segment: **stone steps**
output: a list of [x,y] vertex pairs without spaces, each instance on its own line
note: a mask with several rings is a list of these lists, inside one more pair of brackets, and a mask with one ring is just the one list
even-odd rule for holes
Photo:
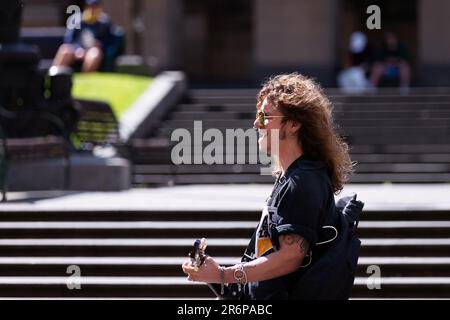
[[[259,221],[261,213],[261,211],[230,211],[213,208],[209,210],[179,211],[144,211],[111,210],[99,211],[67,210],[56,209],[52,210],[48,209],[44,210],[29,210],[6,208],[0,211],[0,222],[93,222],[109,222],[160,221],[164,222],[197,221],[226,221],[230,222],[251,221]],[[415,221],[419,220],[430,221],[450,221],[450,211],[444,210],[429,210],[411,209],[409,210],[365,210],[360,223],[364,221]]]
[[[162,296],[175,298],[185,296],[203,298],[213,298],[213,294],[205,284],[188,282],[185,277],[81,277],[79,282],[67,277],[0,277],[0,297],[16,297],[29,296],[31,291],[34,297],[150,297],[158,298]],[[380,289],[368,289],[367,278],[356,277],[352,295],[361,298],[393,298],[397,297],[408,298],[416,297],[419,293],[424,298],[431,297],[450,298],[450,277],[381,277],[380,282]],[[80,290],[68,288],[68,284],[73,288],[79,283]]]
[[[104,221],[99,222],[85,221],[70,222],[60,221],[14,222],[0,222],[0,239],[17,238],[25,239],[42,238],[72,238],[76,239],[89,238],[99,239],[106,238],[127,238],[131,235],[135,238],[167,238],[169,229],[171,239],[182,238],[196,238],[202,236],[208,238],[250,238],[257,225],[257,221],[223,221],[217,220],[215,221]],[[375,238],[380,237],[380,230],[384,238],[417,238],[423,236],[431,238],[440,238],[450,236],[450,221],[361,221],[358,230],[358,236],[365,238]]]
[[[236,174],[210,174],[206,173],[198,174],[135,174],[133,179],[136,186],[171,185],[213,184],[247,184],[256,183],[263,184],[272,182],[274,179],[267,175],[238,173]],[[349,181],[351,183],[450,183],[450,173],[361,173],[352,175]]]
[[[339,132],[350,145],[352,160],[357,162],[356,172],[351,178],[351,183],[382,183],[386,182],[409,183],[450,183],[450,170],[448,166],[450,155],[448,144],[450,140],[450,93],[446,87],[438,90],[420,88],[407,95],[400,95],[394,90],[383,90],[373,94],[363,95],[345,95],[335,90],[328,90]],[[211,127],[220,131],[225,139],[227,129],[249,129],[253,126],[257,89],[197,89],[188,91],[187,98],[168,112],[159,126],[148,139],[166,139],[166,145],[153,146],[149,144],[132,145],[132,161],[138,165],[171,165],[174,161],[170,155],[174,143],[169,141],[175,129],[187,129],[193,138],[194,120],[202,121],[202,134]],[[135,185],[144,186],[159,185],[210,184],[215,182],[224,184],[237,183],[271,183],[270,178],[259,174],[258,169],[253,166],[231,166],[222,172],[210,172],[213,168],[204,163],[189,168],[171,167],[167,170],[156,171],[149,167],[134,167],[133,180]],[[239,151],[240,142],[233,142],[235,155],[242,153],[254,155],[259,151],[255,141],[248,147]],[[257,159],[257,164],[261,165],[261,159]],[[203,147],[210,144],[204,141]],[[245,163],[254,163],[247,159]]]
[[[41,256],[54,257],[69,254],[73,256],[109,256],[113,257],[120,256],[182,256],[188,254],[195,238],[182,238],[178,239],[166,238],[119,238],[101,239],[91,238],[75,239],[48,238],[44,239],[0,239],[0,257]],[[450,251],[450,238],[410,238],[406,239],[400,238],[376,238],[372,239],[362,238],[361,256],[384,256],[388,257],[403,256],[417,257],[426,256],[430,257],[434,256],[441,257],[447,256]],[[238,256],[242,255],[249,241],[249,238],[213,238],[208,240],[209,244],[208,252],[212,256]]]
[[[55,298],[60,299],[83,298],[206,299],[214,299],[207,285],[187,281],[181,269],[181,263],[186,260],[194,240],[205,236],[209,239],[207,252],[223,265],[231,265],[238,262],[260,217],[260,212],[222,210],[139,211],[45,210],[8,209],[5,205],[0,215],[0,298]],[[423,298],[450,298],[450,212],[446,210],[372,211],[364,211],[358,230],[362,243],[353,292],[352,299]],[[372,278],[373,266],[380,267],[381,289],[370,290],[367,284]],[[67,283],[77,284],[69,266],[79,266],[82,290],[69,290]]]
[[[79,266],[82,277],[125,277],[133,275],[135,277],[178,277],[183,276],[181,264],[187,260],[187,256],[171,257],[80,257],[62,256],[60,257],[0,257],[0,277],[31,277],[66,276],[68,267],[74,265]],[[368,267],[374,265],[379,266],[383,277],[450,277],[450,257],[369,257],[361,256],[358,262],[357,277],[369,277],[372,273],[368,272]],[[240,261],[240,257],[214,257],[220,265],[234,265]]]

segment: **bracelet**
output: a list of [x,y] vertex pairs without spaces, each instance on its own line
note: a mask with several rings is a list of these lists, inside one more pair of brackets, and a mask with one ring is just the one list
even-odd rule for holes
[[223,295],[224,295],[224,282],[225,274],[224,267],[220,266],[219,265],[220,275],[221,286],[221,290],[220,294]]
[[235,269],[234,273],[234,277],[238,284],[238,290],[241,291],[241,286],[247,284],[247,275],[245,271],[243,263],[237,265],[237,269]]

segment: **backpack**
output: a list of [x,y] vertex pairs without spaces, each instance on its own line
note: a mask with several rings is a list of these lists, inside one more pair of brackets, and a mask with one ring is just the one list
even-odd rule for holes
[[329,245],[324,254],[302,275],[294,286],[289,299],[304,300],[345,300],[350,297],[355,277],[361,242],[356,234],[358,224],[364,203],[356,199],[356,194],[338,200],[336,207],[337,212],[338,210],[337,236]]

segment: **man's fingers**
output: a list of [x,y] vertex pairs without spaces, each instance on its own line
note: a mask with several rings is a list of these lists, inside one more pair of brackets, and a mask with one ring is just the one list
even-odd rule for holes
[[191,263],[189,262],[185,262],[184,264],[183,262],[182,268],[185,274],[186,273],[191,272],[195,269],[191,266]]
[[188,281],[195,281],[190,274],[187,278]]
[[206,263],[211,262],[211,260],[214,260],[209,256],[207,255],[205,258],[204,264],[208,264]]
[[188,269],[189,265],[188,267],[188,262],[184,262],[182,265],[183,272],[186,273],[187,273]]
[[188,274],[186,267],[183,265],[182,268],[183,272],[186,274]]

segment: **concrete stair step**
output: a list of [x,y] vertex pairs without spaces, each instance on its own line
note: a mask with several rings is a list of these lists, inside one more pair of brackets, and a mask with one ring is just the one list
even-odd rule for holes
[[[409,111],[413,112],[428,111],[432,112],[445,111],[449,110],[450,102],[449,98],[439,99],[429,100],[419,99],[419,101],[386,100],[386,101],[379,100],[355,101],[339,101],[337,100],[333,102],[333,112],[337,114],[341,112],[345,111],[357,114],[371,114],[371,112],[378,111],[385,113],[392,112],[392,113]],[[232,98],[228,100],[219,101],[215,99],[211,101],[205,100],[196,101],[192,103],[182,103],[176,106],[172,112],[175,113],[181,112],[186,113],[191,112],[208,113],[241,112],[254,114],[256,110],[256,102],[249,100],[241,100]]]
[[443,257],[448,256],[448,252],[450,252],[450,238],[441,238],[437,239],[423,238],[408,238],[410,239],[398,238],[372,239],[365,238],[361,240],[362,244],[361,251],[361,255],[370,256],[387,256],[391,257],[400,256],[398,257],[407,256],[415,257],[422,256],[436,256]]
[[[184,239],[138,239],[122,239],[118,238],[110,239],[94,239],[0,239],[0,256],[6,257],[33,256],[60,256],[68,254],[72,256],[97,256],[99,257],[118,256],[187,256],[192,247],[193,242],[196,238]],[[242,255],[249,241],[249,238],[241,239],[226,239],[216,238],[207,240],[210,247],[208,251],[212,256],[235,256]]]
[[358,235],[363,238],[379,238],[383,237],[390,238],[418,238],[422,237],[433,238],[439,238],[448,237],[450,234],[450,221],[360,221],[358,228]]
[[380,289],[374,288],[375,283],[370,279],[357,277],[355,280],[352,292],[352,297],[371,298],[418,298],[416,297],[427,298],[437,297],[444,298],[450,298],[450,278],[446,277],[381,277],[380,282]]
[[[108,221],[96,222],[88,221],[66,222],[62,221],[20,222],[0,222],[0,238],[20,238],[24,239],[31,238],[127,238],[131,235],[135,238],[197,238],[201,237],[212,238],[216,237],[229,238],[250,238],[259,221],[252,221],[133,221],[129,222],[119,221]],[[358,228],[358,236],[368,238],[416,238],[424,236],[431,238],[442,238],[450,235],[450,221],[361,221]]]
[[[450,114],[443,117],[435,118],[419,118],[407,117],[394,119],[374,118],[357,118],[353,119],[341,118],[336,118],[336,123],[346,131],[344,132],[352,132],[353,128],[363,127],[368,130],[371,128],[388,129],[394,127],[412,128],[429,127],[443,127],[448,128],[450,124],[449,118]],[[194,128],[195,121],[201,121],[202,127],[205,128],[227,128],[231,129],[236,128],[251,128],[255,119],[254,115],[250,117],[242,118],[226,118],[221,112],[217,117],[212,119],[208,118],[184,119],[180,120],[167,120],[162,123],[161,126],[169,128],[184,128],[189,129]],[[448,108],[450,111],[450,103]]]
[[150,297],[157,298],[163,296],[172,298],[179,297],[202,298],[213,298],[213,294],[206,285],[198,283],[187,282],[186,277],[81,277],[80,290],[74,289],[70,290],[67,286],[68,282],[75,286],[78,282],[67,276],[61,277],[0,277],[0,297],[59,297],[74,298],[78,297],[82,298],[87,297]]
[[[446,143],[426,144],[402,144],[395,143],[391,144],[366,144],[352,145],[350,150],[352,157],[358,157],[357,159],[363,162],[367,161],[365,158],[372,157],[371,161],[373,162],[392,162],[391,158],[395,159],[405,157],[411,157],[415,156],[415,163],[420,159],[426,159],[429,157],[433,157],[431,162],[436,161],[434,157],[438,155],[444,156],[450,154],[450,145]],[[148,143],[141,143],[134,146],[133,154],[144,154],[148,156],[156,152],[161,153],[166,153],[170,154],[175,142],[170,142],[170,138],[160,138],[166,140],[165,145],[153,145],[150,138]],[[235,141],[235,149],[238,150],[242,143],[238,141]],[[399,160],[405,162],[412,161],[407,158],[405,158],[409,160]],[[170,162],[163,163],[167,166]],[[379,158],[378,161],[373,160]]]
[[[39,256],[59,256],[68,254],[75,256],[186,256],[190,250],[194,239],[119,239],[114,239],[0,239],[0,257]],[[361,256],[411,256],[446,257],[450,251],[450,238],[438,238],[434,239],[422,238],[412,238],[408,239],[398,238],[372,239],[363,238],[362,240]],[[241,256],[250,239],[225,239],[214,238],[209,240],[208,253],[212,256]]]
[[[399,95],[398,88],[388,87],[378,88],[375,92],[363,94],[353,94],[345,92],[338,88],[324,88],[324,91],[327,96],[339,98],[357,99],[362,98],[373,98],[391,96],[395,96],[405,98],[414,98],[418,96],[448,96],[450,93],[450,88],[446,87],[418,87],[410,88],[409,95]],[[213,88],[203,89],[193,88],[188,91],[191,97],[213,97],[220,96],[253,97],[257,95],[260,89],[259,87],[257,88]]]
[[[199,184],[219,184],[266,184],[272,182],[273,178],[267,175],[239,173],[233,174],[210,174],[206,173],[202,174],[177,174],[134,174],[133,179],[135,185],[149,186],[154,185],[176,185]],[[395,183],[450,183],[450,173],[440,173],[357,173],[352,175],[349,180],[350,183],[384,183],[388,182]]]
[[413,183],[450,183],[450,173],[355,173],[350,179],[351,183]]
[[381,275],[385,277],[446,277],[450,276],[450,257],[369,257],[361,256],[358,261],[357,276],[362,277],[369,277],[372,273],[367,272],[369,266],[380,266]]
[[[381,130],[377,127],[367,127],[363,126],[357,127],[349,127],[341,128],[339,133],[344,136],[347,142],[351,145],[358,145],[377,144],[382,145],[389,141],[389,145],[418,144],[426,144],[432,142],[439,144],[446,144],[449,140],[449,127],[445,126],[433,127],[428,125],[417,127],[400,126],[385,127]],[[158,137],[165,137],[170,138],[175,130],[180,129],[187,130],[192,138],[194,135],[194,129],[181,127],[163,127],[157,129],[154,134]],[[215,126],[209,127],[203,126],[203,133],[210,129],[218,129],[225,140],[227,130],[233,131],[233,133],[237,130],[244,130],[242,131],[252,130],[253,123],[250,120],[245,127],[219,127]]]
[[[193,297],[213,298],[212,293],[206,285],[199,283],[188,282],[185,277],[81,277],[77,281],[69,277],[0,277],[0,297],[13,297],[30,296],[30,292],[35,297],[151,297]],[[450,277],[430,277],[426,278],[408,277],[381,277],[380,282],[380,289],[369,290],[367,278],[356,277],[352,297],[357,298],[371,297],[375,298],[392,297],[433,297],[437,295],[442,298],[450,298]],[[73,285],[80,284],[80,290],[69,290],[68,285]]]
[[[262,164],[217,164],[213,166],[207,165],[184,164],[180,165],[160,164],[136,165],[133,170],[135,175],[144,174],[166,174],[170,175],[195,174],[233,174],[237,173],[254,174],[261,174]],[[419,163],[421,162],[413,163],[409,162],[403,163],[383,163],[377,162],[375,163],[359,163],[356,169],[356,174],[365,173],[446,173],[450,172],[450,164],[437,162]],[[244,153],[244,149],[237,155],[241,155],[246,159],[252,159],[256,162],[258,159],[258,154],[250,152]],[[254,156],[250,158],[249,155]]]
[[[181,264],[188,260],[187,256],[183,257],[30,257],[0,258],[0,276],[62,276],[66,275],[67,268],[72,265],[79,266],[83,276],[95,277],[108,276],[137,276],[142,277],[157,276],[161,277],[168,276],[182,276]],[[240,257],[216,257],[215,260],[222,265],[233,265],[240,262]]]
[[[409,106],[392,108],[383,107],[383,109],[375,109],[365,110],[342,107],[333,109],[334,118],[338,122],[343,121],[373,119],[395,121],[399,119],[429,119],[450,118],[450,107],[444,106],[434,106],[430,108],[425,105],[422,109],[407,108]],[[208,112],[208,105],[180,105],[167,116],[167,120],[172,121],[216,120],[230,119],[241,120],[254,120],[256,110],[254,106],[250,105],[244,109],[244,107],[231,105],[229,110],[218,112],[214,110]]]
[[450,145],[447,143],[432,143],[428,142],[427,144],[414,143],[402,144],[368,144],[352,145],[351,150],[352,154],[372,154],[376,153],[387,154],[426,154],[435,153],[442,154],[450,152]]
[[87,221],[81,222],[0,222],[0,238],[38,238],[42,237],[47,238],[92,238],[129,238],[131,234],[135,238],[146,238],[150,237],[155,238],[192,238],[205,237],[209,238],[213,237],[234,238],[250,238],[258,223],[257,219],[254,221],[197,221],[193,222],[185,221],[181,222],[175,221],[145,221],[123,222],[114,221],[94,222]]
[[[137,211],[121,210],[115,211],[111,210],[99,211],[81,211],[64,209],[27,211],[25,210],[14,210],[8,207],[8,210],[0,210],[0,222],[42,222],[46,221],[65,222],[83,222],[87,221],[106,222],[160,221],[164,222],[169,221],[175,222],[186,221],[259,221],[261,215],[261,211],[230,211],[219,209],[200,211]],[[362,221],[413,221],[417,220],[428,221],[450,221],[450,211],[444,210],[403,210],[379,211],[365,210],[361,217]]]
[[[127,276],[142,277],[152,277],[183,276],[181,265],[188,257],[69,257],[0,257],[0,277],[21,277],[66,276],[67,268],[72,265],[79,266],[83,277],[108,277],[112,276],[119,277]],[[450,257],[367,257],[361,256],[358,262],[357,277],[369,277],[372,273],[367,271],[369,266],[379,266],[383,277],[450,277]],[[240,262],[240,257],[214,257],[217,262],[222,265],[233,265]]]
[[134,174],[133,180],[136,185],[167,185],[206,184],[231,184],[242,183],[246,184],[251,183],[261,183],[265,184],[273,181],[272,177],[268,175],[236,173],[238,174],[231,174],[183,174],[182,175],[176,174]]
[[[229,211],[216,209],[205,211],[119,211],[83,211],[61,210],[51,210],[25,211],[21,210],[15,211],[10,210],[0,213],[0,221],[7,221],[12,222],[17,221],[30,222],[53,221],[63,222],[92,221],[100,222],[105,221],[109,222],[114,221],[124,222],[141,221],[183,221],[187,222],[192,221],[206,221],[210,220],[221,221],[259,221],[261,215],[261,211]],[[447,215],[450,221],[450,212],[447,212]],[[429,212],[430,216],[434,212]]]
[[360,164],[383,163],[388,163],[392,164],[397,163],[434,163],[432,162],[439,163],[441,162],[446,163],[450,162],[450,153],[414,154],[380,154],[382,153],[377,154],[371,153],[373,154],[352,154],[352,159]]
[[[449,95],[415,95],[401,96],[397,94],[390,94],[388,95],[378,95],[356,96],[347,96],[343,95],[337,96],[329,96],[329,98],[333,104],[344,103],[364,104],[371,103],[386,104],[391,105],[395,103],[434,103],[438,102],[447,103],[450,99]],[[252,96],[243,96],[235,95],[217,94],[219,95],[202,96],[196,95],[191,98],[191,103],[219,104],[230,103],[244,103],[256,105],[256,95]]]

